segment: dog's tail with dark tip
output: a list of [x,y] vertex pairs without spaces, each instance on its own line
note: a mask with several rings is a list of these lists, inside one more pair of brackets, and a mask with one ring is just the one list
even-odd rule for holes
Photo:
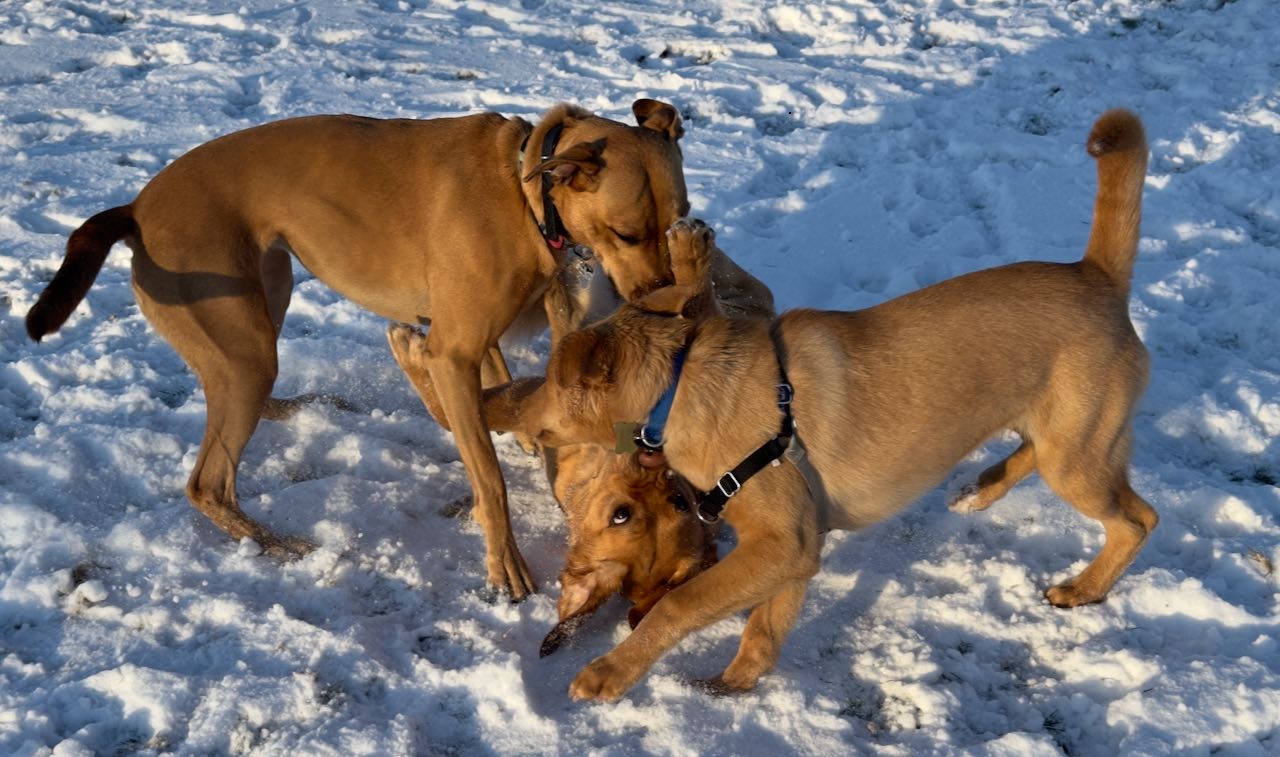
[[55,275],[26,316],[26,328],[30,337],[38,342],[46,335],[58,330],[85,296],[94,281],[114,243],[138,230],[130,206],[120,206],[96,214],[73,232],[68,241],[65,259]]
[[1143,126],[1137,116],[1127,110],[1117,109],[1103,114],[1095,123],[1088,138],[1087,151],[1097,160],[1098,186],[1091,232],[1084,258],[1084,263],[1094,265],[1103,270],[1121,291],[1128,292],[1140,234],[1141,202],[1147,159],[1147,145]]

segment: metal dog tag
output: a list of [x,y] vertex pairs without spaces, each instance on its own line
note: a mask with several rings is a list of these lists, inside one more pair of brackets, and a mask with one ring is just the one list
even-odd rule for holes
[[635,452],[638,448],[635,441],[637,435],[642,424],[635,422],[618,422],[613,425],[615,436],[615,452],[621,454]]

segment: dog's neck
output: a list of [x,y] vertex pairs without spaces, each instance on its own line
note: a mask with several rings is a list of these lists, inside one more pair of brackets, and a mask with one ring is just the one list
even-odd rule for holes
[[[564,140],[567,131],[571,130],[575,119],[590,117],[589,113],[573,105],[561,104],[550,110],[541,121],[532,127],[525,137],[519,153],[517,171],[519,176],[524,177],[529,175],[537,165],[554,153],[558,143]],[[547,233],[548,224],[559,225],[559,221],[549,218],[547,210],[549,199],[543,176],[537,175],[521,182],[521,188],[530,211],[540,231],[554,249],[561,249],[551,245]],[[561,226],[556,231],[567,237],[567,233]]]
[[762,319],[738,319],[719,316],[706,319],[697,328],[690,343],[679,389],[676,393],[668,422],[664,451],[668,465],[702,491],[710,490],[721,476],[778,433],[781,414],[777,401],[778,361],[769,331],[770,323]]

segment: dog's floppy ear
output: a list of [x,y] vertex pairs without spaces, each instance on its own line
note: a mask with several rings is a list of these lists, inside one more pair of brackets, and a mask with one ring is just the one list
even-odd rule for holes
[[594,186],[597,180],[596,176],[605,164],[602,157],[604,147],[603,140],[576,144],[538,164],[523,179],[528,182],[540,174],[549,174],[555,184],[566,184],[577,191],[585,190]]
[[548,377],[562,388],[569,388],[580,384],[593,387],[603,385],[611,378],[615,352],[612,339],[598,327],[573,332],[565,336],[557,346],[548,367]]
[[665,134],[670,140],[678,140],[684,133],[680,116],[676,108],[670,104],[651,99],[637,99],[632,106],[632,112],[640,126]]
[[585,570],[568,567],[560,573],[561,594],[558,604],[559,621],[544,639],[540,649],[540,656],[544,657],[555,651],[575,632],[584,618],[597,609],[614,594],[619,591],[627,569],[620,562],[604,561],[593,569]]

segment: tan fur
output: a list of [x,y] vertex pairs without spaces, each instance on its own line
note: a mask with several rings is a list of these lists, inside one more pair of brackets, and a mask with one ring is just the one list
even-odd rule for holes
[[[185,154],[151,180],[132,203],[97,215],[73,234],[63,266],[27,317],[28,331],[37,340],[58,328],[87,290],[113,242],[123,238],[133,250],[133,283],[140,310],[196,372],[206,393],[209,420],[186,491],[193,504],[233,538],[253,537],[272,554],[291,555],[308,550],[305,541],[278,536],[241,512],[234,479],[241,452],[265,409],[277,371],[276,340],[292,290],[291,255],[334,290],[393,322],[430,323],[427,364],[453,429],[473,489],[476,517],[485,530],[488,581],[520,598],[535,586],[511,534],[504,483],[481,411],[481,365],[487,361],[496,381],[509,376],[492,347],[521,313],[544,308],[555,336],[574,325],[558,287],[565,254],[548,248],[535,223],[542,220],[542,174],[553,176],[552,196],[574,241],[592,248],[619,291],[632,298],[670,281],[664,230],[688,209],[677,138],[683,129],[673,106],[643,99],[632,107],[639,126],[627,126],[567,105],[556,106],[535,126],[494,114],[420,121],[320,116],[274,122],[216,139]],[[556,124],[563,126],[555,156],[544,163],[539,156],[545,134]]]
[[[676,493],[665,464],[650,468],[640,465],[636,454],[617,454],[611,448],[588,443],[543,450],[553,492],[567,515],[570,548],[561,574],[560,622],[544,644],[545,653],[575,629],[575,621],[596,609],[616,591],[634,604],[628,618],[635,625],[664,594],[714,562],[715,552],[708,529],[686,508],[678,509]],[[737,266],[714,245],[714,235],[704,224],[676,223],[667,234],[675,283],[644,298],[647,307],[655,307],[658,299],[676,293],[679,307],[687,310],[689,301],[701,302],[704,307],[765,319],[773,318],[772,297],[766,286]],[[448,429],[448,424],[426,368],[427,338],[413,327],[395,324],[387,330],[393,356],[414,385],[431,415]],[[537,388],[538,383],[526,380],[512,386],[486,390],[486,411],[501,416],[516,411],[525,394],[519,387]],[[619,508],[625,508],[629,516],[623,524],[614,521]]]
[[[799,310],[786,313],[775,323],[719,317],[683,320],[627,306],[602,324],[568,335],[553,354],[544,384],[523,382],[519,392],[496,390],[486,411],[494,428],[519,428],[549,445],[607,440],[612,422],[643,417],[662,390],[676,349],[690,347],[668,426],[667,462],[703,491],[777,431],[781,417],[774,400],[781,358],[795,390],[796,431],[819,478],[811,489],[796,464],[766,467],[729,502],[724,514],[738,535],[738,545],[724,560],[666,595],[623,643],[582,670],[569,691],[575,699],[617,699],[681,637],[731,613],[751,609],[738,654],[720,678],[725,688],[748,688],[774,664],[782,641],[796,617],[808,579],[818,570],[822,527],[857,528],[888,517],[940,482],[954,464],[997,431],[1011,427],[1023,436],[1023,447],[979,477],[979,486],[962,501],[969,509],[985,507],[1034,469],[1063,499],[1104,526],[1106,544],[1085,571],[1045,592],[1052,605],[1070,607],[1102,600],[1157,524],[1157,513],[1130,488],[1127,472],[1133,410],[1147,380],[1148,358],[1127,317],[1128,278],[1136,252],[1146,149],[1141,124],[1130,112],[1111,111],[1098,120],[1088,143],[1098,160],[1099,184],[1093,231],[1084,259],[1076,264],[1019,263],[958,277],[865,310],[846,313]],[[663,300],[656,291],[644,303]]]

